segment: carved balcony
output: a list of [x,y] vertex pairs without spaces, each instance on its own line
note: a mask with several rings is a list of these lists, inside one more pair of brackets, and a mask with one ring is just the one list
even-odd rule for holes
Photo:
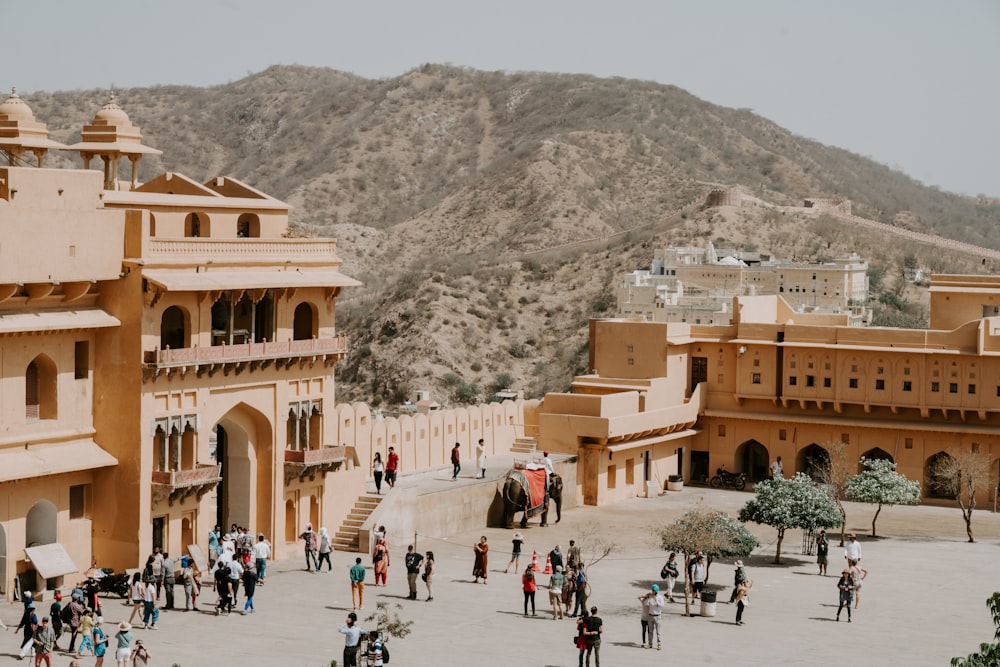
[[186,373],[193,370],[200,376],[207,372],[211,377],[221,369],[227,376],[231,371],[238,375],[244,371],[262,369],[272,365],[287,368],[296,363],[311,363],[321,362],[328,367],[347,354],[347,339],[343,335],[338,337],[256,343],[252,342],[189,348],[148,350],[144,352],[144,379],[150,379],[162,373]]
[[305,450],[284,450],[285,485],[287,485],[296,477],[303,482],[307,477],[314,480],[317,475],[327,472],[338,470],[344,463],[346,459],[346,446],[325,446],[317,449]]
[[195,495],[199,501],[204,494],[214,489],[221,480],[221,464],[198,464],[194,468],[174,471],[152,471],[152,501],[154,506],[163,500],[168,500],[170,506],[182,500]]

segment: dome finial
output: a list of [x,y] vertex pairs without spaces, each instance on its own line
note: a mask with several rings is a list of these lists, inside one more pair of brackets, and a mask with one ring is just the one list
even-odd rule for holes
[[16,86],[12,86],[11,91],[11,98],[18,98]]

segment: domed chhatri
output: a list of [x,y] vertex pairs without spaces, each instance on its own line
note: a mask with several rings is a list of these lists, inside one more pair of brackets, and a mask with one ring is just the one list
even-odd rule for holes
[[144,154],[160,155],[161,151],[142,144],[140,128],[131,122],[126,112],[121,109],[115,101],[113,90],[109,101],[97,112],[91,124],[84,126],[81,135],[82,141],[65,149],[77,152],[81,155],[85,169],[89,169],[90,161],[95,157],[100,157],[104,163],[104,173],[105,189],[118,190],[118,162],[124,156],[131,162],[131,190],[136,188],[138,163]]
[[50,149],[64,149],[64,145],[49,139],[46,124],[36,121],[30,106],[17,94],[15,86],[11,92],[10,97],[0,104],[0,151],[6,154],[8,163],[12,166],[23,163],[24,154],[29,151],[35,155],[37,165],[41,168],[45,154]]

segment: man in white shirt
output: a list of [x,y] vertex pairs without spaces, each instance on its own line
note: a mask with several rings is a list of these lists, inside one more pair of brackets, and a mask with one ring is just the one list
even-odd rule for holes
[[263,533],[258,535],[258,540],[253,549],[253,553],[255,560],[256,569],[259,576],[258,584],[263,585],[265,576],[267,560],[271,558],[271,548],[269,542],[265,538]]
[[845,558],[849,561],[857,562],[861,560],[861,546],[859,542],[857,542],[855,534],[851,534],[845,548]]
[[664,596],[660,593],[658,585],[654,584],[651,588],[651,591],[644,596],[643,603],[648,616],[648,635],[649,639],[648,648],[652,648],[654,632],[655,633],[657,645],[657,650],[662,650],[661,639],[661,629],[660,621],[665,602]]
[[770,465],[771,475],[772,478],[783,478],[783,468],[782,459],[779,455],[774,462]]
[[360,637],[367,632],[357,624],[357,616],[355,612],[349,613],[345,623],[339,628],[339,632],[345,635],[345,645],[343,655],[343,662],[346,667],[358,667],[357,657],[360,646]]

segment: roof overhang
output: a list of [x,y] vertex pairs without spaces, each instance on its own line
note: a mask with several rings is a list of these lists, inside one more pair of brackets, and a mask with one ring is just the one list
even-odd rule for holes
[[623,451],[651,446],[679,439],[691,437],[699,432],[690,428],[683,430],[661,435],[644,437],[615,444],[602,446],[599,448],[614,452]]
[[57,542],[43,545],[25,548],[25,553],[28,561],[30,561],[36,571],[45,579],[49,579],[80,571],[77,567],[62,544]]
[[23,479],[33,478],[94,469],[117,465],[117,459],[98,445],[93,439],[86,438],[55,444],[46,444],[12,447],[0,449],[0,483]]
[[182,292],[251,289],[310,287],[337,287],[360,286],[360,282],[336,271],[313,271],[274,269],[244,270],[219,270],[199,272],[155,269],[145,269],[142,276],[162,290],[170,292]]
[[23,333],[66,330],[104,328],[120,326],[120,320],[99,308],[83,308],[83,309],[22,312],[10,312],[0,313],[0,334]]

